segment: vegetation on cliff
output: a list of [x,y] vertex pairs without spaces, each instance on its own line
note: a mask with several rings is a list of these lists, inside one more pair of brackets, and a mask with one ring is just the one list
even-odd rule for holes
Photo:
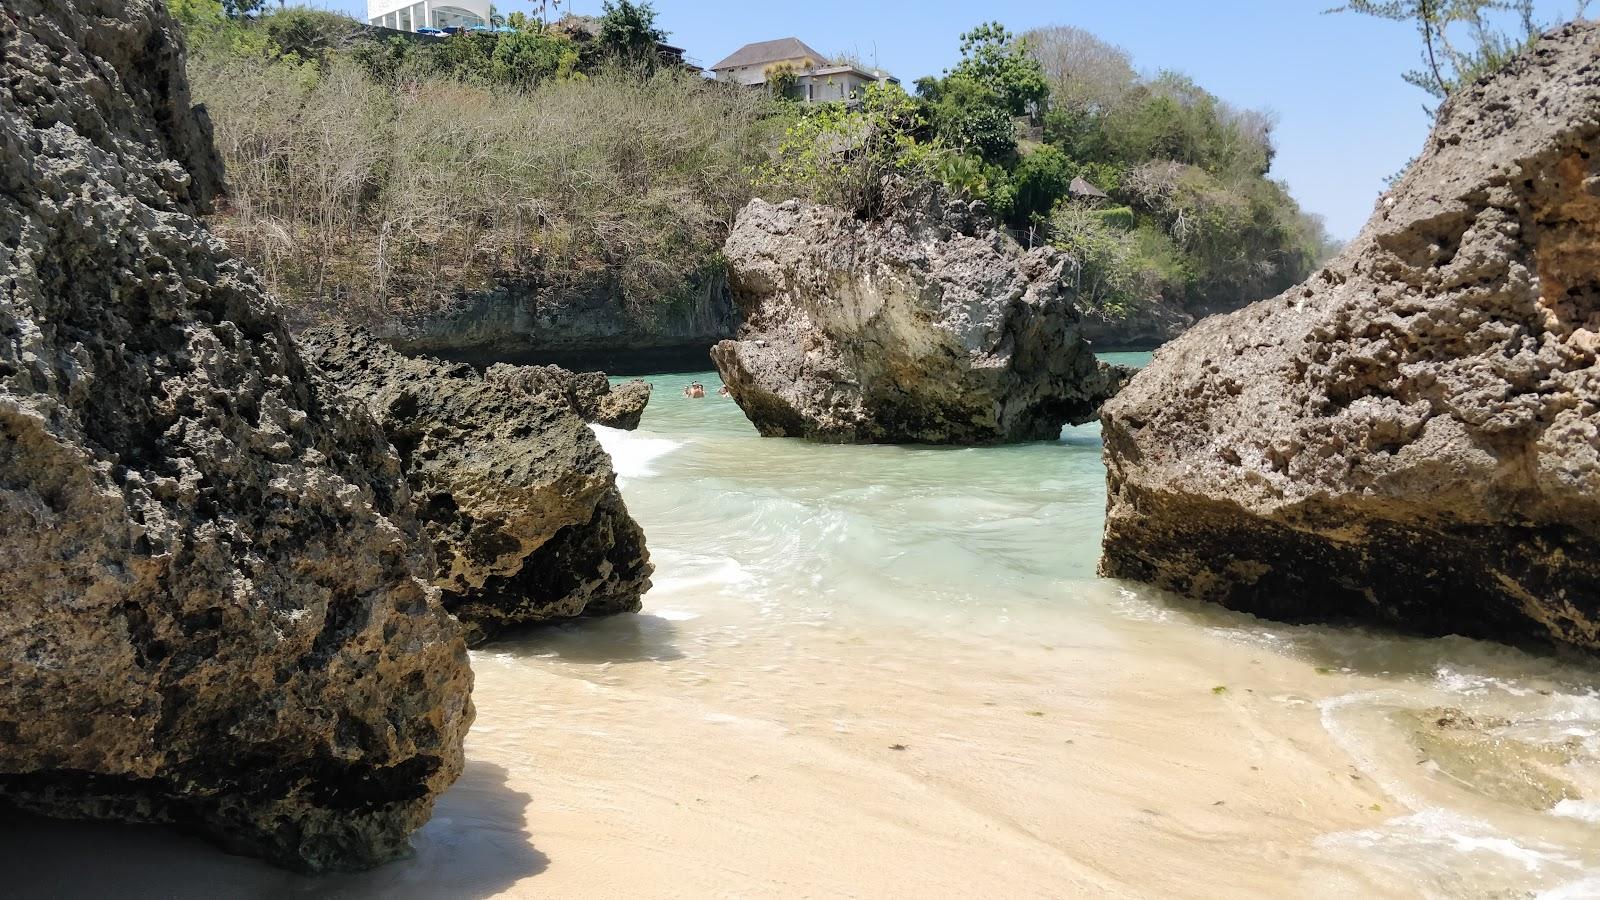
[[[523,21],[523,30],[501,35],[467,34],[428,44],[373,41],[346,17],[294,8],[248,20],[229,19],[216,0],[175,0],[174,7],[190,28],[192,82],[211,114],[229,175],[229,197],[213,224],[303,320],[371,321],[448,304],[452,298],[514,277],[555,288],[602,278],[628,303],[645,304],[671,296],[715,261],[733,217],[754,192],[749,170],[765,156],[766,99],[715,85],[675,66],[643,63],[628,29],[613,43],[602,20],[599,37],[580,40],[552,25]],[[649,8],[621,3],[632,15]]]
[[942,77],[920,79],[915,99],[889,87],[875,89],[858,109],[812,111],[793,126],[766,178],[786,191],[852,207],[869,218],[883,205],[877,177],[882,172],[938,180],[985,203],[1028,243],[1053,242],[1071,255],[1082,302],[1115,315],[1159,296],[1180,305],[1230,308],[1272,294],[1304,278],[1329,250],[1321,222],[1299,209],[1283,184],[1271,179],[1271,119],[1264,114],[1234,109],[1177,72],[1144,79],[1136,73],[1127,54],[1078,29],[1059,27],[1017,35],[991,22],[962,35],[961,60]]
[[295,8],[245,19],[228,16],[219,0],[171,0],[191,33],[193,82],[213,117],[231,180],[230,201],[215,221],[220,232],[259,269],[301,318],[369,322],[450,304],[452,298],[512,281],[554,291],[603,282],[634,312],[673,298],[720,263],[719,251],[738,210],[753,196],[809,198],[875,216],[896,199],[883,193],[891,178],[942,182],[985,204],[1027,244],[1054,242],[1075,260],[1071,276],[1085,302],[1113,316],[1152,302],[1230,309],[1301,280],[1326,252],[1324,232],[1268,174],[1273,154],[1268,116],[1233,109],[1180,74],[1138,77],[1126,53],[1073,28],[1053,28],[1018,36],[991,22],[962,35],[961,60],[941,77],[919,80],[915,97],[891,85],[873,89],[862,103],[808,105],[714,83],[662,59],[648,4],[608,3],[606,17],[586,24],[513,17],[511,33],[460,34],[442,42],[374,41],[351,19]]

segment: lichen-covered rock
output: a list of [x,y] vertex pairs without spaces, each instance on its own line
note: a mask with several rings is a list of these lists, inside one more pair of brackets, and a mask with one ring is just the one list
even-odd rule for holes
[[395,857],[463,766],[462,739],[471,719],[470,674],[459,628],[418,573],[431,570],[397,460],[370,415],[339,397],[304,364],[254,278],[206,231],[194,214],[217,188],[220,171],[202,119],[191,112],[176,29],[159,0],[6,0],[0,11],[0,493],[0,796],[52,815],[182,823],[242,851],[305,869],[361,867]]
[[725,247],[731,286],[745,321],[738,340],[720,342],[711,354],[732,395],[762,434],[836,442],[981,444],[1057,438],[1064,423],[1089,421],[1120,382],[1119,372],[1098,363],[1081,337],[1070,291],[1063,284],[1064,257],[1049,247],[1026,251],[968,206],[930,193],[883,221],[862,221],[840,210],[793,201],[777,205],[754,199],[740,215]]
[[651,395],[651,384],[638,379],[613,386],[602,372],[573,373],[558,366],[521,366],[499,363],[491,366],[484,372],[487,380],[504,382],[520,392],[541,395],[565,404],[584,421],[619,429],[632,430],[637,428]]
[[1448,104],[1423,153],[1346,253],[1307,283],[1275,299],[1205,322],[1162,350],[1104,412],[1110,494],[1102,570],[1279,619],[1369,619],[1424,632],[1549,641],[1600,650],[1600,289],[1600,27],[1578,24],[1547,36],[1498,74],[1466,89]]
[[308,358],[373,413],[398,451],[438,563],[435,580],[444,593],[444,604],[469,627],[469,641],[482,642],[504,627],[578,616],[638,611],[652,571],[641,528],[628,514],[616,486],[610,460],[590,429],[574,412],[566,396],[522,389],[522,384],[541,384],[546,372],[522,380],[503,367],[492,378],[465,364],[404,356],[360,329],[337,326],[308,329],[297,337]]

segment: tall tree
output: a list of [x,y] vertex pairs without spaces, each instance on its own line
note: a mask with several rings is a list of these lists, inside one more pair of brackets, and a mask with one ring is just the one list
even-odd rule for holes
[[602,54],[635,62],[652,67],[658,59],[656,45],[666,39],[668,33],[656,27],[655,22],[657,13],[649,2],[634,3],[630,0],[604,0],[597,43]]
[[961,35],[961,60],[949,73],[949,77],[967,80],[991,92],[1002,107],[1015,116],[1037,111],[1049,95],[1049,86],[1041,63],[1029,53],[1027,43],[996,22],[989,22]]

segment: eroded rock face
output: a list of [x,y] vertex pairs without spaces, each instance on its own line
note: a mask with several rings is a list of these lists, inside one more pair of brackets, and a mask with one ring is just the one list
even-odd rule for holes
[[574,373],[557,366],[521,366],[495,363],[486,370],[485,379],[507,383],[520,392],[541,395],[565,404],[582,420],[609,427],[627,430],[636,429],[651,396],[651,384],[637,379],[613,387],[603,372]]
[[1159,353],[1103,414],[1110,496],[1102,570],[1280,619],[1370,619],[1424,632],[1549,641],[1600,650],[1600,365],[1600,28],[1576,25],[1548,36],[1497,75],[1452,100],[1418,161],[1343,256],[1299,288],[1231,315],[1209,319]]
[[792,201],[777,205],[755,199],[742,212],[725,247],[731,284],[745,321],[738,340],[718,343],[712,357],[736,401],[763,434],[837,442],[981,444],[1057,438],[1064,423],[1089,421],[1119,382],[1119,373],[1098,363],[1080,335],[1072,299],[1062,280],[1065,258],[1049,247],[1026,251],[965,205],[929,196],[888,222],[863,222],[834,209]]
[[159,0],[6,0],[0,21],[0,509],[0,796],[51,815],[182,823],[242,851],[304,869],[363,867],[397,856],[462,766],[462,739],[471,719],[470,676],[459,628],[418,573],[431,570],[397,460],[369,415],[343,400],[304,363],[251,273],[202,227],[195,214],[218,187],[220,170],[202,119],[191,112],[176,29]]
[[536,371],[523,380],[508,366],[484,375],[468,365],[402,355],[362,330],[319,326],[297,336],[309,359],[374,414],[398,451],[438,564],[435,581],[444,592],[444,604],[469,628],[469,641],[482,642],[504,627],[578,616],[638,611],[652,571],[641,528],[628,514],[617,489],[610,460],[587,425],[573,411],[565,392],[528,391],[523,384],[544,384],[550,373]]

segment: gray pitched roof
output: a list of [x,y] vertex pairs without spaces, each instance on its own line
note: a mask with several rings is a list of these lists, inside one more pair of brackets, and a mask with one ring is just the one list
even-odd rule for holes
[[1108,199],[1109,195],[1091,183],[1081,177],[1074,177],[1069,186],[1069,192],[1072,196],[1093,198]]
[[810,57],[823,64],[829,59],[826,55],[816,51],[797,38],[790,37],[781,39],[747,44],[725,59],[710,68],[714,71],[749,66],[760,66],[777,61],[805,57]]

